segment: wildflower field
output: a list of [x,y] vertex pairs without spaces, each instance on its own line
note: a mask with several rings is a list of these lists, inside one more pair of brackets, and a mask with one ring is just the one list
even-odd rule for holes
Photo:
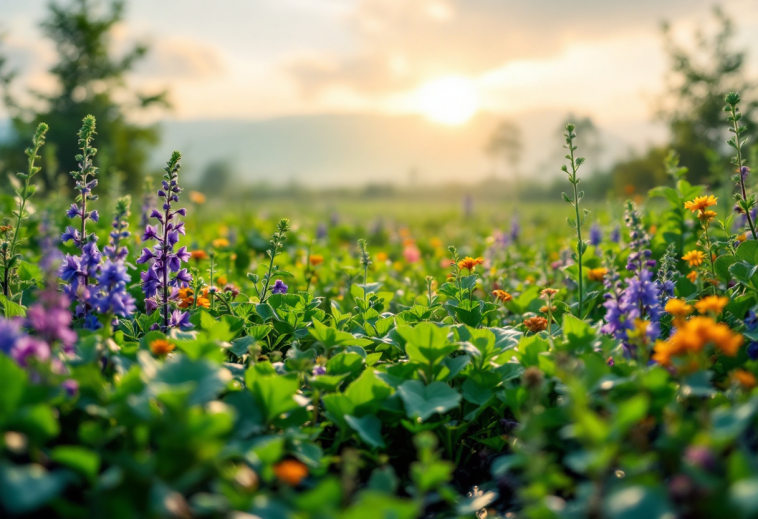
[[590,517],[594,518],[751,517],[758,516],[758,316],[758,247],[753,177],[746,160],[738,94],[727,94],[723,123],[730,128],[734,178],[718,193],[690,182],[672,154],[665,163],[672,182],[625,203],[585,209],[581,180],[581,137],[570,123],[566,128],[566,193],[540,217],[524,207],[521,218],[504,206],[497,222],[465,214],[404,218],[403,212],[383,214],[381,220],[328,218],[301,207],[295,214],[214,208],[202,193],[182,189],[181,153],[168,157],[164,178],[137,198],[98,198],[97,120],[86,116],[78,136],[79,168],[72,173],[73,193],[37,194],[38,164],[48,127],[40,124],[27,152],[28,169],[15,177],[15,195],[4,195],[0,250],[2,286],[0,329],[0,517],[184,517],[398,519],[422,517]]

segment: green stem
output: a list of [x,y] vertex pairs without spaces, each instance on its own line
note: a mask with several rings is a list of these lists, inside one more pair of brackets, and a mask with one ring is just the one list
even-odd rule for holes
[[583,274],[582,270],[583,248],[581,229],[580,215],[576,175],[577,169],[575,163],[573,142],[569,142],[569,147],[572,170],[572,181],[574,198],[573,203],[575,209],[576,219],[575,221],[578,241],[577,245],[578,273],[579,296],[578,307],[578,317],[582,319],[583,301]]
[[270,262],[267,275],[265,277],[265,282],[263,290],[260,296],[261,303],[264,302],[267,294],[270,283],[271,275],[273,268],[274,262],[278,248],[278,245],[274,244],[270,258]]
[[[742,160],[739,127],[737,121],[735,107],[732,105],[731,112],[735,137],[735,147],[737,155],[737,161],[738,173],[740,180],[740,186],[742,198],[747,204],[747,197],[744,177],[741,170],[743,165]],[[754,224],[751,217],[749,207],[745,211],[745,215],[754,240],[758,240]]]

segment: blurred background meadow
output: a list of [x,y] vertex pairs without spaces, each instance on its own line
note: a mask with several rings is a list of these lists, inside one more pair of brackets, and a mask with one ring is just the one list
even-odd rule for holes
[[755,125],[758,11],[753,1],[649,0],[581,0],[569,3],[552,0],[224,0],[213,4],[197,1],[4,0],[0,22],[0,172],[7,188],[7,173],[24,170],[27,141],[40,120],[51,126],[42,163],[47,191],[69,195],[74,185],[67,172],[75,167],[76,132],[84,114],[97,116],[101,189],[113,199],[124,192],[139,195],[176,148],[184,154],[183,183],[204,196],[207,214],[220,209],[274,217],[311,212],[324,221],[354,220],[366,222],[398,217],[422,225],[424,219],[479,218],[504,226],[515,217],[549,231],[553,209],[566,189],[562,129],[568,120],[577,123],[579,152],[588,159],[582,171],[588,204],[621,216],[619,199],[644,197],[651,187],[672,182],[663,161],[671,151],[677,152],[691,182],[728,186],[727,134],[721,110],[724,92],[734,90],[743,93],[743,109],[751,134]]

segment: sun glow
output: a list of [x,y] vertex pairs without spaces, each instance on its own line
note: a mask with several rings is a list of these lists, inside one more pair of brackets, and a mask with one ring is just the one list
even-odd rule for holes
[[417,92],[417,104],[420,111],[429,119],[435,122],[451,125],[459,125],[468,121],[479,110],[479,99],[476,87],[472,81],[464,77],[450,76],[431,81],[423,85]]

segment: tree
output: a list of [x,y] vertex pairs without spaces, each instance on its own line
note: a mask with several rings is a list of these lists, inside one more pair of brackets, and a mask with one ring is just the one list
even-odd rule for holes
[[7,63],[0,55],[0,86],[3,90],[3,101],[12,118],[13,137],[0,148],[0,155],[5,165],[13,170],[19,170],[24,157],[25,139],[39,122],[46,122],[51,127],[47,138],[62,175],[76,167],[77,142],[75,138],[79,123],[85,115],[92,114],[97,118],[101,168],[105,172],[123,172],[126,188],[133,189],[139,187],[150,148],[159,142],[157,126],[140,126],[129,121],[126,116],[153,106],[167,107],[166,92],[150,95],[132,91],[127,85],[125,77],[146,54],[147,47],[138,43],[119,58],[114,57],[110,37],[114,26],[123,19],[124,0],[114,0],[104,10],[98,0],[74,0],[68,5],[50,4],[47,17],[41,24],[44,34],[54,42],[58,56],[56,64],[49,70],[56,84],[53,94],[32,93],[37,103],[25,107],[11,92],[15,74],[8,69]]
[[209,194],[218,194],[223,192],[228,186],[229,182],[234,176],[231,166],[226,160],[216,160],[208,164],[204,170],[198,188],[203,192]]
[[750,130],[755,129],[755,110],[758,105],[755,95],[756,83],[745,75],[745,51],[733,49],[735,30],[732,20],[716,7],[713,15],[720,28],[711,36],[700,28],[695,35],[695,48],[689,51],[675,41],[667,23],[663,27],[666,49],[672,66],[667,78],[668,86],[667,91],[659,101],[657,117],[668,123],[671,134],[671,147],[680,155],[682,164],[688,168],[691,181],[695,183],[707,180],[722,184],[728,181],[728,153],[724,143],[728,137],[723,109],[725,93],[732,91],[739,92],[745,100],[741,105],[743,120]]
[[495,165],[493,175],[498,170],[497,165],[502,160],[514,178],[518,180],[518,170],[521,159],[522,149],[521,130],[514,122],[507,120],[503,120],[498,125],[487,142],[484,151],[493,161]]

